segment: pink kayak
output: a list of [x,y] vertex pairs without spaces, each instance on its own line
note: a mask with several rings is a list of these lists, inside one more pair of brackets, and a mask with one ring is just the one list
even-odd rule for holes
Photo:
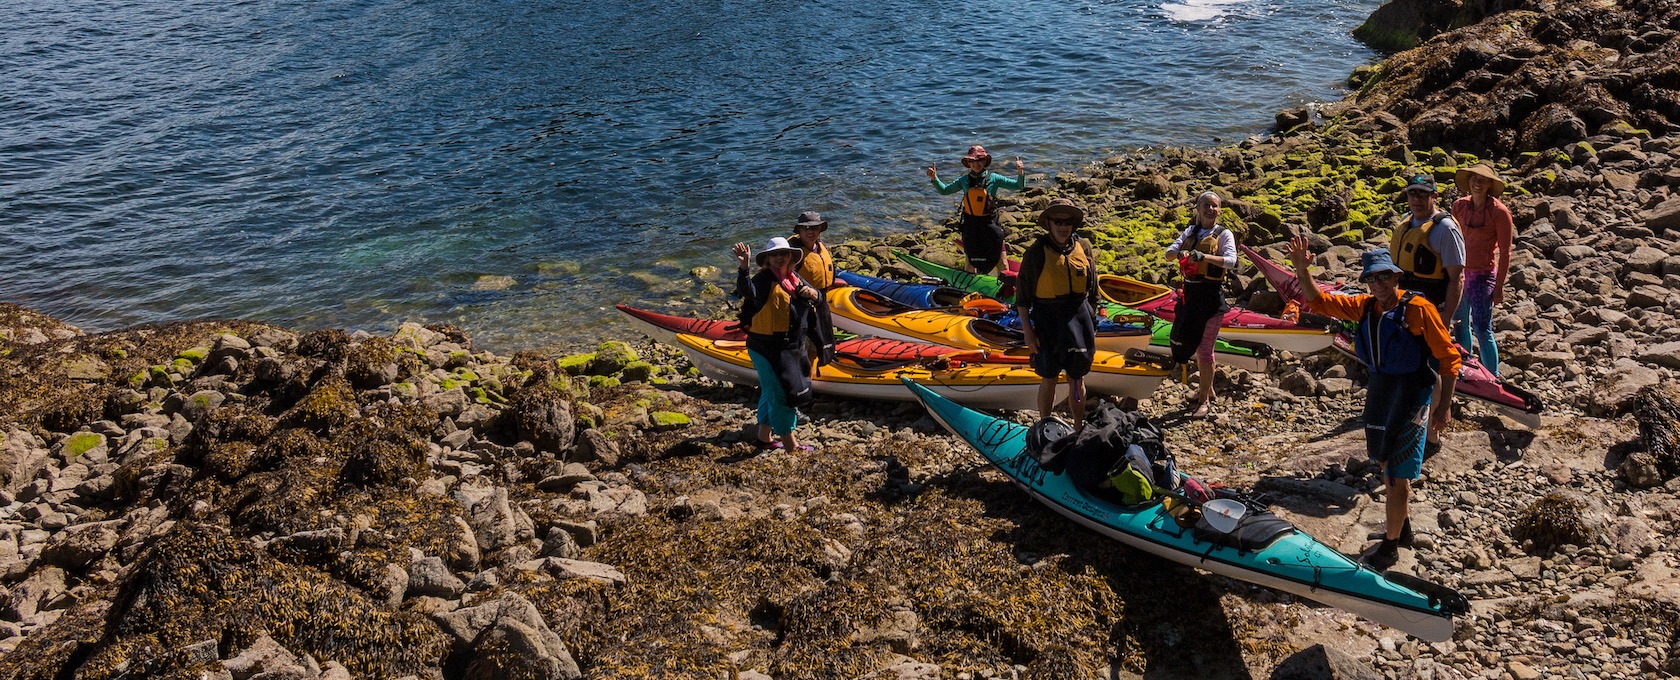
[[[1475,358],[1474,354],[1460,346],[1462,365],[1455,388],[1456,394],[1482,400],[1499,407],[1504,414],[1531,427],[1539,426],[1538,415],[1545,407],[1537,395],[1507,383],[1490,371]],[[1303,302],[1297,278],[1293,271],[1281,267],[1245,245],[1239,245],[1243,252],[1260,270],[1271,287],[1288,301]],[[1334,348],[1356,359],[1351,330],[1344,327],[1343,331],[1336,336]],[[1321,291],[1329,293],[1343,292],[1344,285],[1315,282]]]

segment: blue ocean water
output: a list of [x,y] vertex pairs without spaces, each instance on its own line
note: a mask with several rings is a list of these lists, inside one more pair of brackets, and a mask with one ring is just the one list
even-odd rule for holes
[[456,323],[498,350],[547,347],[615,332],[612,302],[652,305],[696,295],[695,265],[729,267],[728,244],[782,234],[800,210],[821,209],[833,225],[830,240],[913,228],[910,218],[945,216],[953,202],[930,191],[921,169],[934,162],[950,177],[964,148],[981,142],[1002,160],[1022,156],[1031,174],[1066,171],[1118,151],[1159,144],[1211,142],[1263,131],[1279,108],[1341,97],[1344,75],[1375,55],[1347,35],[1378,0],[973,0],[963,3],[746,0],[556,2],[528,0],[244,0],[13,0],[0,37],[0,296],[92,330],[190,318],[237,316],[295,326],[387,329],[406,319]]

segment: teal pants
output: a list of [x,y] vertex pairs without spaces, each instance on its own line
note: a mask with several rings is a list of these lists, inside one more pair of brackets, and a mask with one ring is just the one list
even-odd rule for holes
[[797,412],[787,404],[780,381],[777,376],[772,363],[758,352],[749,350],[748,354],[757,373],[760,390],[760,396],[757,407],[757,425],[768,425],[776,436],[785,436],[793,432],[797,424]]

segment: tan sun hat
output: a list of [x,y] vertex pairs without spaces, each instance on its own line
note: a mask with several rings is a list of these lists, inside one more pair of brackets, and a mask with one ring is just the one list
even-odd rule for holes
[[1496,197],[1502,195],[1505,187],[1505,183],[1491,165],[1485,162],[1481,162],[1466,168],[1459,169],[1454,176],[1455,184],[1461,195],[1470,195],[1470,183],[1472,176],[1479,176],[1489,180],[1492,184],[1488,195]]
[[1083,226],[1084,211],[1069,199],[1063,198],[1056,198],[1038,215],[1037,222],[1041,228],[1049,229],[1048,221],[1053,218],[1070,217],[1074,219],[1076,229]]

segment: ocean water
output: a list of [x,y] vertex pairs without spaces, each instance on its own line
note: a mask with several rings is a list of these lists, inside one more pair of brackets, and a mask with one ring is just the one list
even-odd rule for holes
[[700,0],[695,2],[450,0],[223,1],[13,0],[0,34],[0,299],[30,306],[92,331],[187,318],[248,318],[295,326],[386,330],[405,320],[456,323],[492,349],[546,348],[619,332],[610,305],[622,301],[656,307],[695,296],[702,283],[688,274],[698,264],[723,268],[711,282],[727,287],[729,244],[783,234],[801,209],[823,210],[833,240],[912,229],[912,219],[946,216],[955,203],[932,192],[921,169],[934,162],[949,177],[968,144],[984,143],[1006,169],[1015,155],[1046,178],[1118,152],[1162,144],[1209,144],[1263,131],[1279,108],[1340,98],[1345,74],[1376,56],[1348,36],[1378,0],[976,0],[966,3]]

